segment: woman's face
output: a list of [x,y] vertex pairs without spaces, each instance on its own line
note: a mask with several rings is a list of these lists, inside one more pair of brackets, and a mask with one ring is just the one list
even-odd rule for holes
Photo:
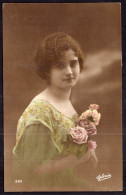
[[50,85],[53,86],[60,88],[67,89],[68,87],[68,89],[74,86],[77,82],[79,78],[80,72],[80,67],[79,63],[78,58],[79,57],[75,56],[75,52],[71,49],[70,49],[66,51],[62,51],[60,59],[52,66],[50,73]]

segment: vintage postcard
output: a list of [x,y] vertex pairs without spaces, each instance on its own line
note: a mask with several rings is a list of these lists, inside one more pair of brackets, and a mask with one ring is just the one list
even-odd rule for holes
[[121,33],[121,3],[3,3],[2,7],[3,21],[3,85],[4,99],[4,192],[19,192],[65,191],[122,191],[123,182],[122,165],[122,80],[121,76],[122,68]]

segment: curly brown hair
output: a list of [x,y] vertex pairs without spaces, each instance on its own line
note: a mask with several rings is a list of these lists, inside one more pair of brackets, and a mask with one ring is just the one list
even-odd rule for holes
[[71,49],[76,53],[74,54],[78,57],[80,68],[81,72],[82,71],[84,62],[84,55],[80,47],[79,43],[72,38],[72,37],[67,34],[62,32],[57,32],[59,33],[54,33],[48,36],[43,40],[38,49],[35,58],[35,62],[37,70],[38,75],[43,79],[49,80],[48,79],[48,75],[52,66],[53,66],[54,62],[55,62],[60,58],[61,52],[67,50]]

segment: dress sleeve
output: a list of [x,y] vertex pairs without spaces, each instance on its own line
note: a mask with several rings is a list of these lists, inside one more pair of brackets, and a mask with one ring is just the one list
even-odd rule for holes
[[[51,106],[44,102],[38,101],[36,102],[32,102],[27,108],[20,118],[18,122],[16,137],[16,145],[14,148],[13,152],[14,152],[21,138],[25,132],[26,129],[32,125],[39,124],[40,124],[49,131],[51,135],[51,139],[53,143],[53,144],[57,149],[60,155],[62,153],[63,149],[63,145],[61,144],[61,140],[64,139],[65,136],[63,136],[64,132],[64,127],[62,128],[62,121],[56,118],[61,118],[60,114],[55,114]],[[58,129],[61,129],[59,132],[58,134]],[[60,125],[60,121],[61,123],[61,128]],[[62,130],[63,132],[61,132]]]
[[48,128],[41,124],[34,124],[27,126],[22,136],[17,148],[15,152],[15,156],[17,156],[21,163],[21,166],[29,169],[33,171],[34,167],[40,164],[42,165],[48,163],[55,155],[56,151],[55,147],[54,147],[51,139],[50,132]]
[[72,185],[72,186],[77,185],[83,183],[84,185],[84,182],[75,175],[74,171],[75,170],[71,167],[65,170],[61,170],[51,174],[44,174],[40,175],[34,172],[34,168],[38,165],[43,165],[49,163],[52,159],[56,157],[57,153],[54,152],[56,152],[56,148],[53,144],[51,139],[50,138],[50,132],[48,128],[43,126],[42,124],[33,124],[35,125],[30,125],[26,128],[14,153],[15,159],[15,161],[13,165],[13,169],[12,180],[13,182],[18,179],[22,180],[23,184],[34,186],[45,187],[52,187],[56,186],[66,187]]

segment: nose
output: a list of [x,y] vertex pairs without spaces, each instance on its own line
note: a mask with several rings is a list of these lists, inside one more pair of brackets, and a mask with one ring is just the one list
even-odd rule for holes
[[68,65],[65,70],[66,75],[71,75],[72,74],[72,70],[70,66]]

